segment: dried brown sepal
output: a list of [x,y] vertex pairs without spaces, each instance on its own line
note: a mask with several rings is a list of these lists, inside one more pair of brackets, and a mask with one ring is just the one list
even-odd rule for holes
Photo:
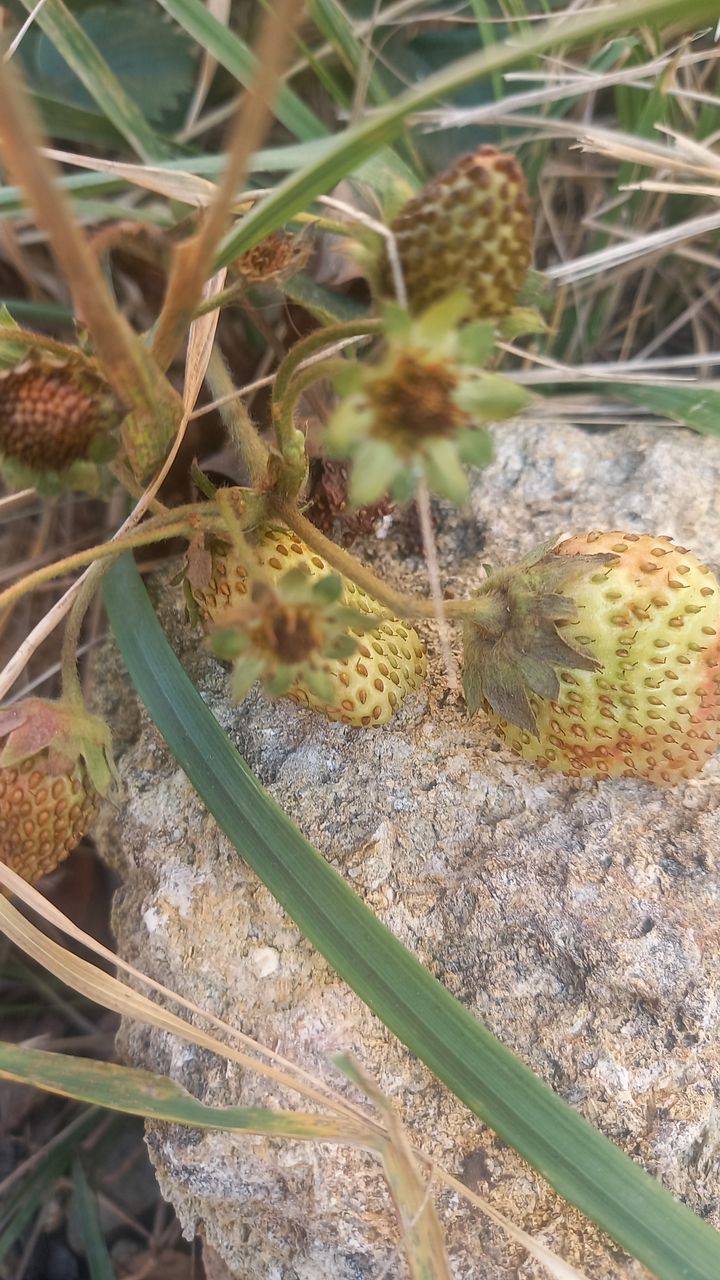
[[307,517],[323,532],[331,536],[336,535],[347,546],[359,537],[366,537],[375,533],[385,517],[395,511],[395,504],[387,497],[369,506],[352,507],[349,494],[349,465],[339,459],[317,458],[311,464],[311,493],[309,506],[304,510]]
[[561,633],[562,624],[577,621],[578,613],[571,594],[564,594],[574,582],[612,560],[612,554],[559,556],[553,552],[553,543],[544,543],[516,564],[492,574],[480,594],[482,606],[477,619],[468,618],[463,627],[463,682],[468,709],[472,715],[485,704],[502,718],[536,736],[536,722],[528,696],[530,692],[554,701],[560,692],[556,667],[595,671],[599,669],[597,661],[575,643],[569,642]]
[[307,263],[312,249],[311,242],[307,235],[299,234],[278,230],[268,236],[238,259],[235,268],[242,281],[250,285],[280,283],[301,271]]

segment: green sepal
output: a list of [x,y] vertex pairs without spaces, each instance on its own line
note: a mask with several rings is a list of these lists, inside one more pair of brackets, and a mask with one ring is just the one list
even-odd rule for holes
[[233,698],[237,703],[242,702],[247,694],[260,677],[264,668],[263,659],[250,657],[237,663],[233,670],[231,685]]
[[425,451],[425,473],[428,485],[433,492],[458,504],[464,503],[469,494],[469,481],[458,456],[458,449],[453,441],[439,438],[427,441]]
[[327,673],[316,669],[310,669],[302,672],[302,682],[314,696],[325,702],[331,702],[335,693],[336,687],[331,676]]
[[331,605],[339,601],[343,593],[343,581],[341,575],[337,573],[332,573],[322,577],[313,584],[312,591],[313,598],[321,604]]
[[544,273],[530,268],[526,277],[517,299],[517,303],[520,308],[529,308],[536,309],[543,314],[549,314],[555,303],[556,287]]
[[[463,680],[468,707],[472,715],[485,701],[499,717],[530,733],[537,733],[531,695],[555,701],[559,693],[558,669],[598,670],[600,665],[593,656],[561,633],[563,625],[577,620],[577,610],[571,591],[573,582],[594,572],[614,558],[610,554],[567,556],[554,554],[551,543],[542,544],[513,566],[490,575],[478,596],[476,617],[469,616],[463,626]],[[560,594],[562,589],[570,590],[569,595]]]
[[339,634],[326,651],[326,656],[330,659],[341,660],[345,660],[349,658],[357,651],[358,645],[358,637],[345,634]]
[[0,368],[12,368],[21,362],[28,354],[30,349],[29,345],[13,336],[13,330],[18,330],[19,326],[3,303],[0,307]]
[[467,465],[482,467],[486,466],[493,460],[493,441],[488,431],[482,427],[464,429],[458,432],[457,439],[457,450],[461,461]]
[[414,330],[421,342],[440,355],[438,347],[442,348],[449,336],[453,339],[452,345],[455,349],[457,345],[457,331],[459,323],[468,315],[472,304],[468,292],[463,288],[450,293],[427,308],[414,324]]
[[350,499],[353,505],[362,507],[376,502],[385,495],[395,476],[403,465],[392,445],[385,441],[370,438],[364,441],[355,449],[349,489]]
[[390,491],[395,502],[401,505],[405,505],[415,497],[419,478],[422,473],[422,465],[418,466],[417,462],[412,465],[404,467],[397,472],[390,485]]
[[456,404],[478,422],[493,422],[512,417],[526,407],[532,401],[532,396],[527,390],[511,380],[498,374],[484,373],[473,379],[464,380],[456,390],[453,397]]
[[467,325],[459,332],[457,348],[459,358],[462,363],[473,368],[483,368],[493,351],[495,344],[495,327],[493,323],[488,321],[478,321]]
[[296,669],[288,664],[279,664],[273,672],[264,676],[262,681],[264,689],[270,697],[275,698],[281,697],[288,693],[297,674]]
[[284,603],[291,605],[298,605],[311,602],[314,595],[314,584],[308,569],[298,566],[287,571],[280,579],[277,585],[277,593]]
[[413,319],[405,308],[399,302],[387,301],[382,304],[381,313],[385,336],[390,342],[396,341],[403,345],[409,338],[413,327]]
[[222,661],[232,662],[245,653],[249,646],[249,639],[245,633],[237,629],[229,627],[213,633],[210,639],[210,645],[214,654]]
[[498,321],[498,333],[501,338],[510,341],[519,337],[533,335],[546,334],[550,331],[547,322],[535,307],[514,307],[510,312]]
[[363,368],[357,360],[349,359],[344,363],[344,367],[338,369],[332,374],[331,381],[335,389],[343,399],[351,396],[359,390],[363,381]]
[[374,412],[362,396],[352,396],[341,403],[328,422],[325,440],[329,452],[343,456],[352,445],[369,437],[374,421]]

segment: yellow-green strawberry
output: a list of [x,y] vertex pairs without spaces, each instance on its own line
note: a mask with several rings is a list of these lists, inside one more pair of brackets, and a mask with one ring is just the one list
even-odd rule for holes
[[[470,319],[500,318],[509,312],[525,280],[530,263],[533,228],[525,178],[517,160],[489,145],[485,145],[455,161],[447,170],[434,178],[402,208],[390,225],[395,237],[411,311],[421,311],[456,289],[465,289],[471,300]],[[386,266],[385,285],[391,280]]]
[[[720,587],[714,573],[686,548],[675,545],[670,537],[612,531],[583,533],[566,540],[545,557],[562,572],[563,564],[585,566],[570,582],[563,608],[549,592],[545,614],[555,613],[555,633],[571,650],[565,663],[548,649],[554,684],[538,655],[532,656],[524,677],[531,722],[516,714],[511,724],[492,688],[481,691],[496,730],[516,755],[575,777],[640,777],[663,785],[696,776],[720,744]],[[599,554],[604,558],[593,566],[587,557]],[[534,571],[542,578],[542,561]]]
[[29,698],[0,711],[0,855],[1,860],[31,884],[55,869],[80,841],[92,822],[100,796],[106,793],[114,775],[109,732],[103,721],[68,702]]
[[[324,662],[322,670],[330,676],[330,697],[323,697],[304,679],[295,680],[287,696],[333,720],[358,728],[385,725],[409,692],[417,688],[425,677],[427,664],[423,646],[414,629],[399,621],[354,583],[343,577],[339,602],[373,620],[367,631],[357,626],[346,633],[356,641],[353,654]],[[213,554],[206,582],[197,571],[188,585],[206,630],[226,627],[240,602],[247,596],[251,579],[244,559],[228,549]],[[258,566],[272,586],[279,586],[291,570],[302,570],[313,583],[333,575],[333,569],[295,534],[283,527],[267,526],[260,530],[252,550]]]

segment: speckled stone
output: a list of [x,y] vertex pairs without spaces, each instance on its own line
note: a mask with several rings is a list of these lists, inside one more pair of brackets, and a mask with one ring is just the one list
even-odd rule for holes
[[[698,780],[669,791],[629,779],[595,783],[544,774],[513,758],[446,688],[431,627],[431,678],[383,730],[358,732],[254,692],[239,710],[228,701],[226,675],[184,624],[178,596],[167,590],[160,609],[172,642],[212,710],[273,796],[384,922],[500,1038],[573,1105],[691,1206],[720,1228],[720,1012],[720,756]],[[317,955],[216,828],[152,727],[134,714],[120,666],[109,656],[101,699],[121,729],[126,794],[119,811],[106,808],[98,831],[103,849],[125,876],[114,913],[120,951],[150,974],[343,1089],[329,1057],[340,1052],[354,1053],[392,1099],[417,1144],[491,1203],[595,1280],[637,1280],[646,1274],[562,1201],[395,1041]],[[636,426],[604,432],[540,425],[498,430],[496,461],[477,477],[469,510],[459,514],[440,507],[438,542],[446,584],[459,594],[477,586],[484,562],[505,563],[547,537],[595,527],[670,534],[716,567],[720,559],[720,443],[677,429]],[[199,1228],[238,1280],[375,1280],[405,1276],[389,1197],[374,1160],[355,1151],[151,1126],[147,1138],[162,1188],[189,1233]],[[125,1026],[120,1041],[128,1060],[172,1076],[207,1101],[297,1105],[258,1078],[157,1032]],[[541,1276],[540,1265],[456,1196],[437,1196],[454,1277],[469,1280]],[[387,540],[366,546],[363,555],[396,582],[423,591],[422,565],[403,531],[391,529]]]

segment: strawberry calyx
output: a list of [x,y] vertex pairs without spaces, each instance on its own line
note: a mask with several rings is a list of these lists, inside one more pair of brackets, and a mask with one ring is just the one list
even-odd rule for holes
[[16,767],[43,753],[49,772],[59,775],[70,775],[81,760],[92,789],[101,796],[106,795],[117,775],[112,755],[110,731],[104,721],[69,699],[49,700],[38,698],[28,698],[0,711],[0,740],[6,739],[0,753],[0,769]]
[[466,466],[487,464],[492,457],[491,440],[483,424],[513,416],[529,403],[529,393],[510,379],[483,369],[493,347],[494,330],[492,324],[477,322],[461,327],[470,306],[468,292],[459,290],[447,295],[416,318],[399,306],[388,304],[383,307],[385,347],[374,363],[350,363],[332,379],[344,399],[328,423],[323,443],[332,457],[351,458],[350,499],[358,507],[375,504],[389,493],[400,502],[411,500],[423,480],[436,495],[461,503],[470,492]]
[[576,582],[614,559],[612,554],[560,556],[554,553],[555,540],[542,544],[516,564],[492,573],[479,593],[477,618],[468,613],[463,623],[463,685],[470,715],[486,703],[497,715],[536,736],[536,719],[528,696],[531,692],[551,701],[557,699],[560,688],[557,668],[597,671],[602,665],[576,642],[561,634],[562,625],[578,621],[578,609],[571,595],[564,593]]
[[333,683],[327,664],[349,658],[358,647],[358,637],[374,619],[342,602],[343,584],[340,575],[332,574],[314,580],[301,568],[292,568],[274,583],[261,577],[254,578],[246,595],[223,618],[223,622],[210,634],[210,644],[217,657],[233,663],[233,695],[239,702],[258,679],[270,697],[280,697],[287,694],[299,680],[319,698],[332,699]]

